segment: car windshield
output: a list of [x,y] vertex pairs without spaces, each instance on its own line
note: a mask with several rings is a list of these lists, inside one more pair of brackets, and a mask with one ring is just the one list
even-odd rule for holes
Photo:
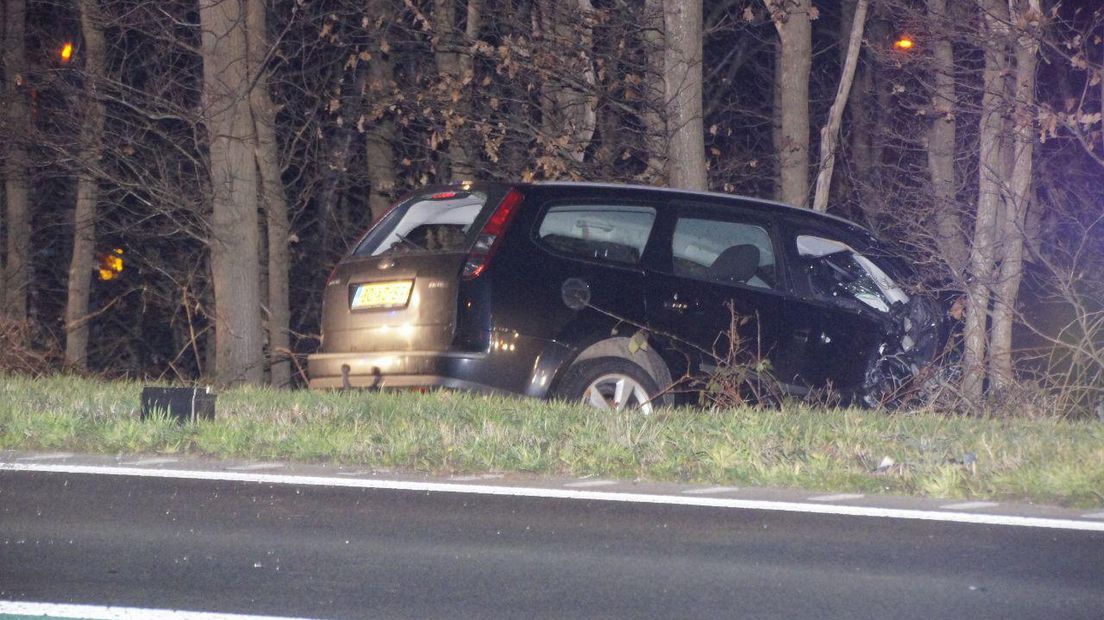
[[838,297],[841,292],[881,312],[888,312],[893,304],[909,302],[909,297],[891,277],[870,259],[844,243],[816,236],[801,235],[797,237],[798,253],[806,262],[811,288],[821,296]]
[[474,241],[473,225],[487,204],[487,194],[482,192],[454,191],[443,191],[430,194],[419,195],[397,206],[364,239],[352,253],[356,256],[371,256],[424,253],[466,252]]

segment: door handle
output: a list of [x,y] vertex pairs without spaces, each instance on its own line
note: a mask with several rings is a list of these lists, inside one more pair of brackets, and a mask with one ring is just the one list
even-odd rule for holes
[[700,309],[700,304],[695,300],[691,300],[679,299],[677,295],[663,302],[663,307],[668,310],[678,313],[683,313],[689,311]]

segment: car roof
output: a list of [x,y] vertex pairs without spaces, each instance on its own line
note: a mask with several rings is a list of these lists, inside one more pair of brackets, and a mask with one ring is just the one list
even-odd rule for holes
[[480,187],[487,188],[495,188],[504,192],[512,188],[554,189],[558,188],[578,190],[593,189],[609,191],[626,191],[679,196],[687,198],[703,198],[739,201],[744,204],[784,213],[803,219],[831,224],[842,225],[853,234],[857,233],[869,239],[877,239],[876,235],[866,227],[854,221],[835,215],[798,207],[783,202],[743,195],[722,193],[637,184],[609,182],[547,181],[513,182],[475,180],[429,185],[415,189],[411,195],[448,189],[455,189],[458,185],[465,189]]
[[518,187],[585,189],[625,190],[658,193],[694,198],[704,198],[730,200],[737,200],[770,209],[779,209],[799,217],[819,219],[846,225],[866,235],[873,236],[872,232],[864,226],[853,221],[836,215],[800,208],[784,202],[742,195],[635,184],[606,182],[540,181],[525,183],[503,184]]

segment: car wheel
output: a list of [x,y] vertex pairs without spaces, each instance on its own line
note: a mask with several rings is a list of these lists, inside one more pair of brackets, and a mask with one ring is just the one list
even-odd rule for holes
[[564,377],[557,392],[557,397],[570,402],[581,402],[598,409],[619,411],[628,409],[640,411],[646,415],[652,412],[652,400],[658,396],[660,390],[653,378],[642,367],[625,359],[614,357],[604,357],[581,361],[570,368]]
[[888,356],[874,356],[868,364],[862,389],[861,401],[866,407],[875,408],[897,409],[906,404],[908,396],[909,387],[913,374],[906,360],[896,354]]

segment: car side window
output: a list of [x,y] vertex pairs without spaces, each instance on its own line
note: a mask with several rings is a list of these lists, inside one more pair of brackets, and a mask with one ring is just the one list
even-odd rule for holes
[[841,300],[853,299],[881,312],[888,312],[893,304],[909,301],[909,297],[891,277],[867,257],[843,242],[813,235],[799,235],[796,239],[797,248],[810,290],[820,298]]
[[767,289],[777,288],[778,282],[775,254],[769,233],[764,227],[753,223],[706,217],[680,217],[676,222],[672,242],[673,271],[675,275],[726,284],[735,284]]
[[542,244],[555,251],[584,259],[628,265],[637,265],[646,244],[656,217],[656,209],[641,206],[590,204],[582,205],[568,204],[553,206],[546,211],[539,224],[538,237]]

